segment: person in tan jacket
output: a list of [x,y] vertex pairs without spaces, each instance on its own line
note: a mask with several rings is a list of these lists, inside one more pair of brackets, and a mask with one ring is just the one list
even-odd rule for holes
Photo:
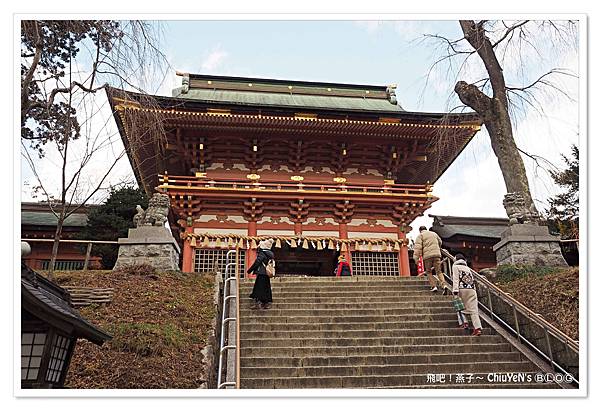
[[[419,228],[420,233],[416,239],[414,249],[413,257],[417,264],[419,259],[422,255],[424,268],[427,273],[432,292],[438,292],[438,284],[443,290],[443,294],[447,295],[450,291],[443,274],[441,267],[441,250],[442,240],[435,232],[426,230],[428,229],[424,225]],[[437,284],[432,271],[435,270],[435,274],[438,282]]]

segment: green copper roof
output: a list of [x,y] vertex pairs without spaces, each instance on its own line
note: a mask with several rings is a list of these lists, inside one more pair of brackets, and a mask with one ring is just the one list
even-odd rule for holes
[[[26,211],[21,213],[21,224],[24,225],[53,226],[57,226],[57,218],[50,212],[30,212]],[[82,227],[87,225],[87,214],[82,214],[74,213],[64,220],[64,226]]]
[[371,98],[329,96],[275,93],[228,90],[195,89],[191,89],[186,93],[182,93],[182,88],[173,89],[173,97],[209,102],[232,103],[251,105],[270,106],[281,106],[303,108],[324,108],[344,110],[360,110],[390,112],[400,112],[404,111],[401,106],[393,104],[387,100]]
[[392,114],[405,111],[397,102],[395,94],[395,85],[383,86],[314,82],[258,78],[216,76],[196,74],[179,73],[182,77],[182,86],[173,90],[172,96],[178,98],[213,103],[221,103],[271,107],[284,107],[314,109],[327,109],[357,111],[373,111]]

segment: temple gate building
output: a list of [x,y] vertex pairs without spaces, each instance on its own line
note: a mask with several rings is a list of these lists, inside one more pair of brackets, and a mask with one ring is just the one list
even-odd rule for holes
[[473,113],[460,114],[408,112],[396,101],[395,86],[358,85],[185,74],[181,74],[182,86],[174,90],[172,97],[155,96],[151,97],[111,88],[108,95],[138,183],[149,195],[157,190],[169,195],[171,204],[170,227],[182,244],[182,271],[222,271],[226,250],[238,249],[242,271],[254,260],[259,239],[273,238],[278,274],[332,275],[339,253],[345,253],[357,275],[410,275],[406,234],[410,231],[409,225],[438,199],[432,195],[432,186],[481,127],[481,120]]

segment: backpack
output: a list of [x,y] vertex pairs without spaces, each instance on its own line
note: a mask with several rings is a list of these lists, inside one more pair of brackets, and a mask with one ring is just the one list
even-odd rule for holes
[[275,275],[275,263],[274,259],[271,259],[265,266],[263,262],[263,264],[265,267],[267,276],[270,278],[274,277]]

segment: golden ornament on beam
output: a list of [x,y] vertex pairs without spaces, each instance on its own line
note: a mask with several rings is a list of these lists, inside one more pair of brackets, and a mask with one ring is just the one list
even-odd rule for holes
[[260,175],[253,173],[246,175],[246,178],[252,181],[257,181],[261,178]]
[[190,244],[192,247],[196,247],[197,245],[196,241],[196,237],[194,236],[192,236],[191,239]]
[[332,240],[329,240],[328,247],[328,249],[333,250],[335,250],[335,246]]
[[232,248],[234,247],[234,243],[232,238],[230,237],[229,237],[227,242],[227,246],[228,248]]
[[203,239],[202,244],[203,247],[209,247],[210,243],[209,239],[206,235]]
[[345,242],[342,242],[341,251],[343,252],[347,252],[348,248],[347,250],[347,246]]
[[281,248],[282,247],[281,240],[278,238],[277,238],[275,243],[275,247],[277,248]]
[[309,249],[308,243],[307,239],[304,239],[302,247],[304,249]]
[[250,247],[252,249],[256,249],[257,247],[257,245],[255,239],[252,239]]
[[368,244],[368,248],[367,246],[368,251],[372,251],[373,250],[373,246],[372,242],[369,241]]
[[395,241],[394,248],[393,247],[394,251],[399,251],[400,249],[399,242],[397,241]]
[[322,242],[319,240],[317,240],[317,250],[323,250]]
[[216,247],[221,247],[222,243],[221,245],[221,239],[219,236],[216,241]]
[[292,248],[296,248],[297,247],[296,240],[292,238],[291,241],[291,246]]
[[237,246],[239,248],[243,248],[244,246],[244,244],[243,239],[240,238],[238,243]]
[[298,175],[294,175],[290,177],[291,180],[296,182],[300,182],[304,180],[304,177]]
[[348,180],[346,178],[342,177],[334,177],[333,180],[335,183],[344,183]]

